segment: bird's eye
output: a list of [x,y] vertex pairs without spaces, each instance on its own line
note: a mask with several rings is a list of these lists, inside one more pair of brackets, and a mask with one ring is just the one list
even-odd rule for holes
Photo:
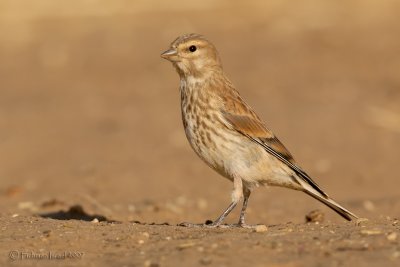
[[194,52],[198,49],[197,48],[195,45],[193,45],[189,47],[189,51],[193,53]]

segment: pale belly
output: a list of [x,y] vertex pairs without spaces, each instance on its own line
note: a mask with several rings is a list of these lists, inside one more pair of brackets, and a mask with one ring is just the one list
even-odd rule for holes
[[[196,154],[208,165],[222,175],[230,180],[236,176],[241,178],[248,187],[255,187],[265,184],[275,186],[296,187],[291,177],[293,173],[291,169],[266,151],[263,147],[240,134],[222,127],[215,127],[211,130],[203,129],[195,123],[188,122],[186,124],[185,132],[188,140]],[[208,137],[201,138],[201,136],[207,136],[208,130]]]

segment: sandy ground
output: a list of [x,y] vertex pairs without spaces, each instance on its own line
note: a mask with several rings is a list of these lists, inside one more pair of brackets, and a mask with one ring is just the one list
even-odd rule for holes
[[[0,266],[9,266],[344,266],[400,266],[400,202],[398,165],[400,158],[400,6],[398,1],[348,1],[342,3],[331,1],[248,1],[244,4],[222,1],[179,2],[131,1],[19,1],[3,0],[0,4]],[[368,221],[358,224],[346,222],[327,208],[302,193],[278,188],[260,188],[254,192],[249,204],[248,223],[268,225],[268,230],[257,232],[245,229],[195,229],[175,226],[182,221],[199,222],[215,219],[230,201],[231,184],[198,160],[187,143],[181,125],[177,76],[170,64],[158,56],[175,37],[186,32],[198,32],[206,35],[219,49],[226,72],[246,99],[290,150],[302,167],[337,201]],[[305,215],[316,208],[325,216],[324,222],[305,224]],[[226,219],[228,223],[236,222],[238,215],[237,210]]]

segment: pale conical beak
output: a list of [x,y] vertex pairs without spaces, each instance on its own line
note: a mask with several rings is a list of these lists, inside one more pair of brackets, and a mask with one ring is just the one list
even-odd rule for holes
[[177,51],[176,50],[171,48],[172,49],[169,49],[165,51],[161,54],[161,57],[165,59],[170,60],[175,56],[177,55]]

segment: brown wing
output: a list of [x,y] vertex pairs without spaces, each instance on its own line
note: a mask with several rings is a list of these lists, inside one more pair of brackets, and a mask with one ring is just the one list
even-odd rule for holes
[[246,105],[247,110],[246,114],[240,114],[240,115],[224,112],[224,116],[229,123],[233,129],[247,137],[251,140],[259,144],[265,148],[265,150],[280,160],[288,166],[301,178],[309,184],[321,194],[327,197],[326,193],[322,191],[322,190],[296,163],[290,153],[284,146],[274,135],[271,131],[267,129],[258,117]]
[[277,139],[271,131],[266,128],[263,124],[257,117],[253,118],[243,115],[234,115],[230,113],[224,113],[225,117],[235,130],[247,136],[251,137],[256,138],[262,143],[272,149],[290,163],[295,164],[293,157],[283,144]]

